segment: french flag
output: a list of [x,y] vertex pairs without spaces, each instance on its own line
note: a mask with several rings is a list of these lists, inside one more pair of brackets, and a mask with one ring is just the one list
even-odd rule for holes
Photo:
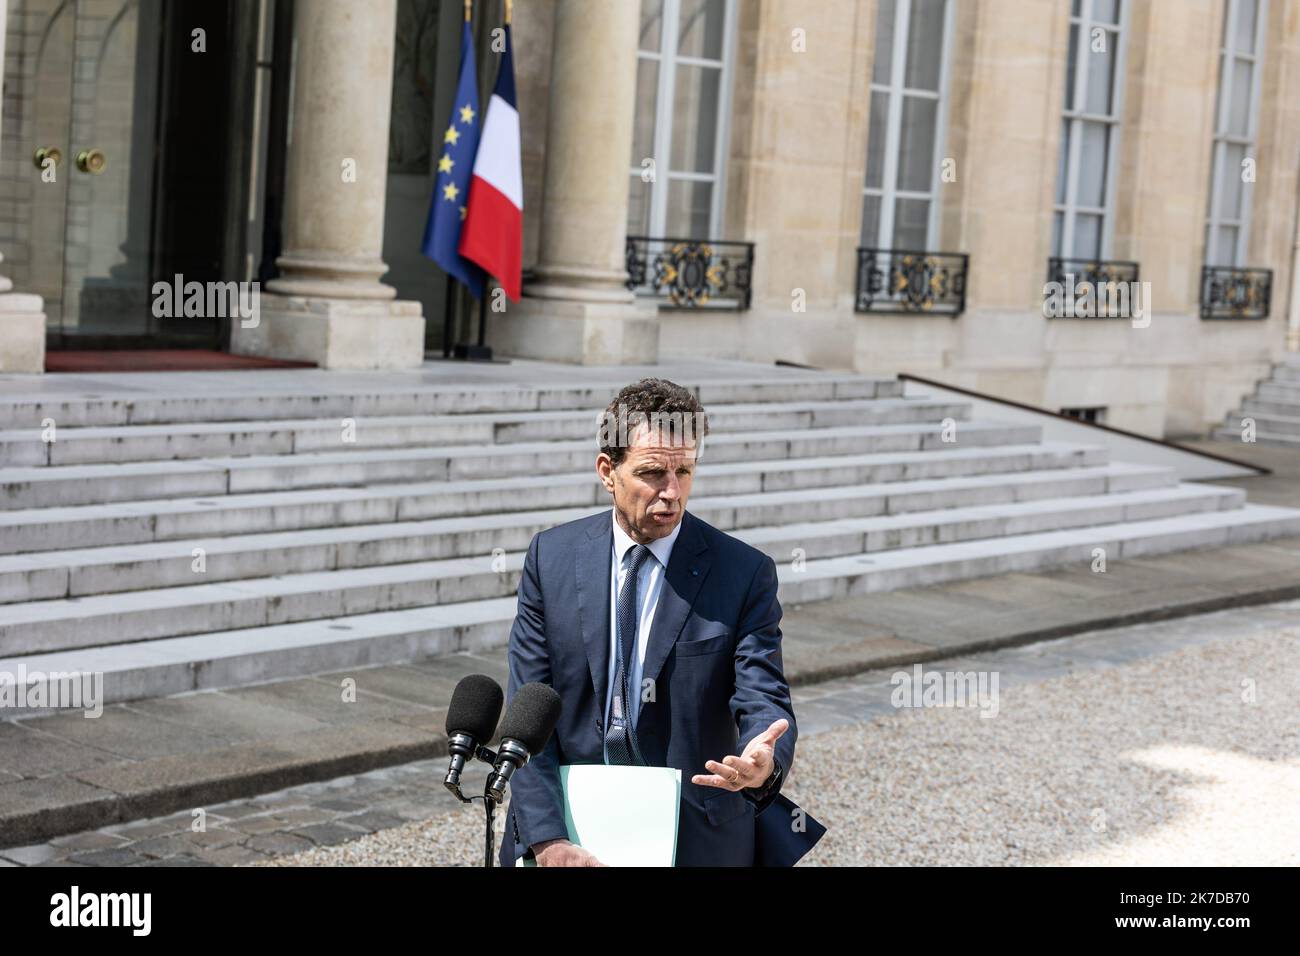
[[512,302],[520,299],[522,278],[522,188],[520,128],[513,69],[511,29],[508,23],[505,27],[505,46],[494,90],[488,105],[468,194],[467,210],[458,248],[459,255],[476,263],[498,280]]

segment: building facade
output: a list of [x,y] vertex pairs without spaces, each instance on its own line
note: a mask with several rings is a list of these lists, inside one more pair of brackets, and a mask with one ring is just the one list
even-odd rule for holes
[[[1300,338],[1300,307],[1292,293],[1300,223],[1300,2],[1280,0],[518,0],[511,15],[523,149],[525,296],[516,304],[490,294],[486,340],[498,354],[595,364],[701,356],[916,375],[1162,437],[1206,434]],[[462,3],[436,0],[204,0],[7,0],[0,176],[0,268],[13,289],[0,296],[0,370],[39,372],[43,348],[193,344],[339,367],[408,367],[471,335],[477,313],[418,250],[456,79]],[[187,281],[260,283],[256,322],[208,308],[159,317],[154,288],[183,274]],[[490,89],[505,11],[501,0],[473,4],[482,91]],[[1058,292],[1089,288],[1116,297],[1096,315],[1072,295],[1065,315]]]

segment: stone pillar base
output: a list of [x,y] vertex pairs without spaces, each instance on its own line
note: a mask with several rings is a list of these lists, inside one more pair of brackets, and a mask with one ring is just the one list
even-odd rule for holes
[[625,364],[657,364],[659,348],[659,320],[657,307],[624,302],[588,302],[569,300],[530,298],[526,296],[517,303],[511,303],[503,313],[488,311],[487,340],[497,354],[507,356],[588,365]]
[[[232,319],[231,348],[232,353],[313,362],[324,369],[377,369],[418,367],[424,360],[424,319],[419,301],[345,299],[292,296],[262,293],[259,314],[253,320]],[[246,329],[243,323],[256,321],[256,325]]]
[[46,317],[43,311],[43,301],[40,296],[32,294],[7,293],[0,295],[0,372],[41,374],[45,372]]

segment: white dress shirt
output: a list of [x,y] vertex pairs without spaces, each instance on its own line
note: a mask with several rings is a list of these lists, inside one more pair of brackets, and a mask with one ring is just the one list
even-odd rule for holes
[[[634,729],[640,708],[643,665],[654,615],[670,556],[681,526],[680,520],[671,534],[648,544],[652,557],[644,560],[639,570],[637,585],[637,628],[632,656],[628,670],[629,706],[628,723]],[[610,619],[610,646],[604,728],[606,733],[610,725],[611,706],[618,689],[615,684],[619,640],[617,616],[618,595],[630,568],[630,559],[626,566],[623,558],[636,543],[623,530],[611,508],[611,519],[613,526],[613,543],[611,564]],[[604,759],[608,762],[607,748]]]

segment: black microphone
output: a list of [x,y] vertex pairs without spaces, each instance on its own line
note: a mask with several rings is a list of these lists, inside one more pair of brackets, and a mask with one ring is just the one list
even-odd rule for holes
[[446,787],[463,800],[460,791],[460,776],[467,761],[475,757],[478,747],[492,739],[501,713],[504,695],[499,683],[486,675],[476,674],[467,676],[457,683],[448,708],[446,728],[450,758],[449,767],[444,783]]
[[488,778],[484,796],[499,803],[503,800],[505,790],[515,771],[527,763],[531,755],[540,752],[547,745],[562,711],[562,700],[552,687],[539,683],[528,683],[519,688],[512,699],[501,727],[501,742],[493,772]]

